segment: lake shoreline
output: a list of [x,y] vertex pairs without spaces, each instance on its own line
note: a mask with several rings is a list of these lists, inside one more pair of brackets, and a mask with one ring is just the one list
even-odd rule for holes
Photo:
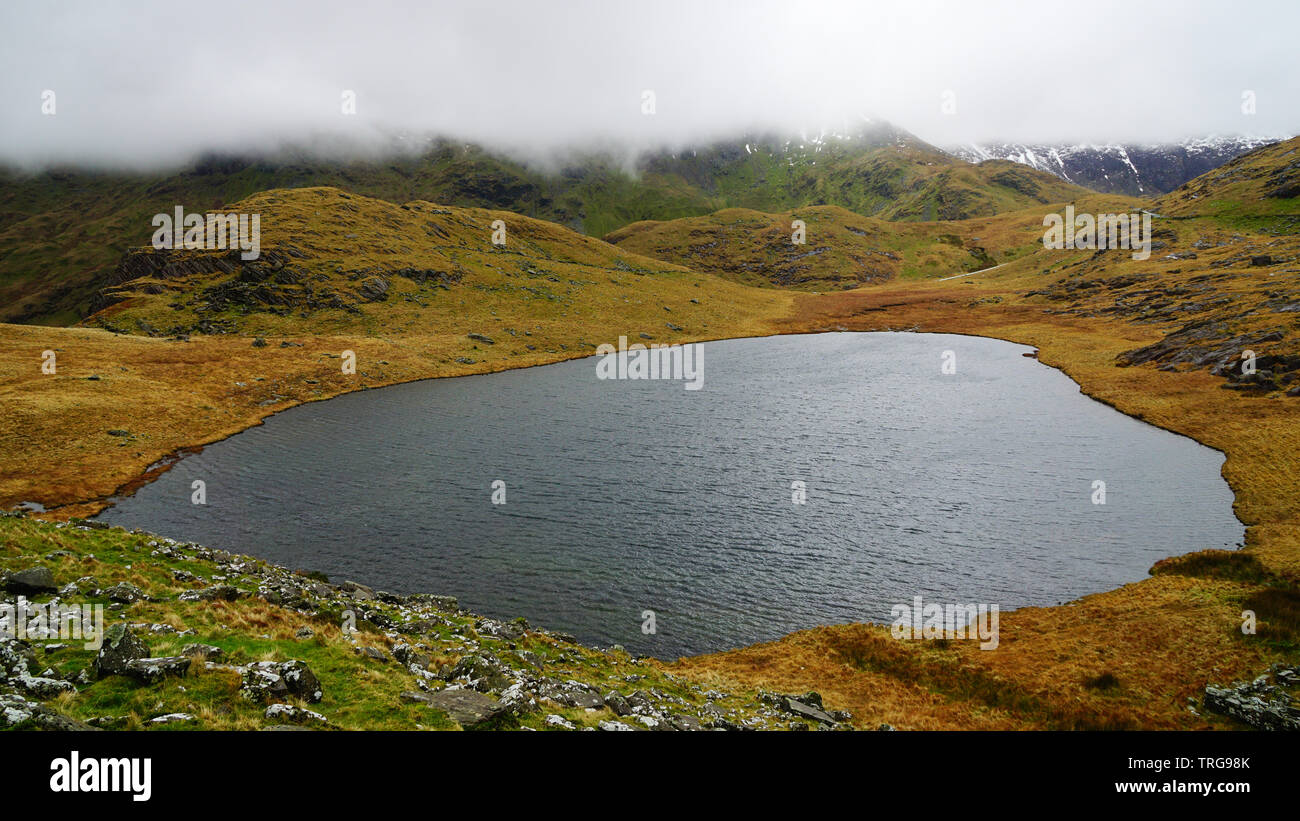
[[[1222,474],[1234,494],[1234,513],[1246,526],[1246,548],[1274,572],[1293,572],[1300,564],[1292,547],[1300,528],[1287,523],[1275,499],[1276,482],[1259,483],[1259,475],[1277,475],[1277,464],[1295,465],[1294,450],[1272,448],[1253,454],[1247,446],[1259,441],[1258,419],[1239,420],[1226,408],[1264,401],[1219,390],[1220,380],[1204,372],[1162,373],[1146,368],[1119,369],[1112,364],[1117,353],[1162,338],[1158,330],[1111,319],[1083,319],[1046,314],[1019,298],[1015,282],[989,283],[970,278],[952,283],[892,283],[835,294],[795,296],[792,308],[759,332],[721,333],[689,337],[681,342],[845,330],[962,333],[1036,347],[1041,361],[1064,372],[1085,394],[1139,420],[1193,439],[1226,455]],[[1180,576],[1162,576],[1087,597],[1064,607],[1023,609],[1005,621],[1004,630],[1023,630],[1023,638],[984,659],[962,657],[962,664],[980,664],[1055,704],[1045,690],[1060,689],[1062,673],[1079,666],[1069,658],[1105,653],[1126,690],[1117,704],[1112,694],[1088,691],[1083,672],[1069,673],[1068,696],[1112,716],[1119,727],[1204,727],[1204,721],[1185,711],[1185,699],[1198,693],[1212,674],[1217,681],[1253,677],[1277,652],[1233,638],[1240,598],[1249,591],[1233,585]],[[891,675],[844,665],[838,643],[860,626],[817,628],[760,645],[678,661],[670,669],[714,676],[743,685],[758,682],[793,690],[810,683],[835,692],[840,701],[917,728],[968,727],[979,702],[960,694],[957,706],[945,707],[909,684],[906,697],[880,700],[882,681],[899,684]],[[431,368],[423,362],[403,376],[362,385],[322,384],[320,391],[295,397],[295,403],[320,400],[367,387],[507,369],[507,364]],[[1140,630],[1191,631],[1190,642],[1155,658],[1139,654],[1114,628],[1096,629],[1118,617]],[[284,406],[247,415],[244,422],[222,426],[189,444],[210,444],[253,426]],[[372,358],[399,362],[401,346],[380,341],[349,339],[354,347],[369,349]],[[68,503],[41,515],[42,519],[89,515],[98,507]],[[213,359],[249,345],[247,338],[208,341]],[[307,352],[339,349],[339,340],[299,336]],[[589,355],[585,350],[539,356],[521,365],[548,364]],[[2,326],[0,333],[27,338],[38,331],[24,326]],[[1006,303],[971,306],[970,297],[1006,295]],[[122,340],[140,348],[178,344],[159,340]],[[1267,429],[1291,432],[1293,423],[1285,416]],[[66,329],[69,334],[117,338],[100,331]],[[151,464],[170,450],[140,457]],[[997,278],[1014,277],[1004,267]]]

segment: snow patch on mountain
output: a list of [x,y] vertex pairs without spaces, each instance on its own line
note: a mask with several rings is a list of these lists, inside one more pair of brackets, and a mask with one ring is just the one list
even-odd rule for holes
[[1064,180],[1107,193],[1119,193],[1140,196],[1167,193],[1186,182],[1243,154],[1287,137],[1227,136],[1216,135],[1163,144],[1082,143],[1064,144],[991,143],[968,144],[947,148],[948,153],[973,163],[995,160],[1011,161],[1053,174]]

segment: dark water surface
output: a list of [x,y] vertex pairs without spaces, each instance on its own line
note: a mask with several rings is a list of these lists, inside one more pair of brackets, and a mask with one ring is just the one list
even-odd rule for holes
[[[1159,558],[1198,549],[1234,546],[1244,535],[1220,472],[1222,454],[1130,418],[1084,396],[1065,375],[1024,356],[1025,346],[974,337],[925,334],[841,333],[705,343],[703,389],[688,392],[679,381],[598,381],[595,358],[494,374],[410,383],[299,406],[186,459],[100,516],[106,521],[252,555],[393,591],[451,594],[473,611],[571,632],[582,640],[662,657],[740,646],[818,624],[889,619],[891,605],[922,595],[927,601],[996,604],[1001,608],[1053,604],[1141,579]],[[191,481],[206,481],[207,506],[191,505]],[[491,504],[491,483],[506,482],[506,505]],[[792,504],[792,481],[807,485],[807,504]],[[1092,504],[1094,479],[1106,482],[1106,505]],[[957,373],[941,374],[943,351],[955,352]],[[642,633],[644,610],[656,613],[656,634]]]

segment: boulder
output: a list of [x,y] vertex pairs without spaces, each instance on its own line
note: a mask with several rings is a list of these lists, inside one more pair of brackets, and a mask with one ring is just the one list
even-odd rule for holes
[[227,601],[234,601],[244,595],[239,589],[231,585],[215,585],[198,591],[196,595],[199,600],[210,601],[220,600]]
[[427,702],[430,706],[447,714],[451,719],[467,730],[483,727],[504,713],[505,709],[498,701],[473,690],[463,689],[443,690],[430,694]]
[[510,682],[506,669],[500,661],[489,653],[465,656],[452,668],[449,678],[456,679],[464,679],[476,690],[483,692],[498,691],[508,686]]
[[108,626],[98,654],[91,667],[95,678],[102,678],[109,675],[126,673],[130,661],[149,657],[149,649],[147,644],[135,635],[129,626],[121,623]]
[[388,298],[391,282],[382,276],[373,276],[362,281],[358,287],[358,295],[364,300],[370,302],[384,301]]
[[634,731],[635,728],[627,724],[621,722],[601,720],[598,724],[599,729],[603,731]]
[[137,587],[129,583],[121,582],[103,591],[103,595],[111,601],[122,603],[132,603],[146,598],[144,593]]
[[192,643],[184,646],[182,650],[182,655],[188,657],[193,657],[197,656],[205,660],[218,661],[222,659],[224,655],[224,651],[220,648],[212,645],[197,643]]
[[570,722],[563,717],[557,714],[548,714],[544,723],[548,726],[566,730],[572,730],[576,729],[575,725]]
[[268,720],[297,725],[325,724],[327,720],[322,714],[303,708],[286,704],[277,703],[267,707],[264,717]]
[[241,696],[257,703],[266,703],[294,695],[310,703],[317,703],[324,697],[320,682],[304,661],[296,660],[282,662],[256,662],[247,666],[240,688]]
[[181,656],[173,657],[137,658],[126,662],[123,674],[143,684],[153,684],[169,676],[182,677],[188,670],[192,661],[189,657]]
[[49,568],[37,565],[26,569],[17,571],[8,575],[5,580],[4,587],[10,592],[20,594],[39,594],[57,591],[52,572]]

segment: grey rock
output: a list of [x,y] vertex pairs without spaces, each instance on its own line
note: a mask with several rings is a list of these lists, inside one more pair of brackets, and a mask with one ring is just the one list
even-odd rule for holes
[[99,728],[75,720],[61,714],[39,703],[30,701],[15,693],[0,693],[0,727],[28,727],[56,731],[91,731]]
[[10,592],[21,594],[38,594],[57,591],[52,572],[46,567],[38,565],[9,574],[6,578],[4,588]]
[[118,623],[111,625],[105,632],[104,639],[97,656],[92,666],[94,678],[102,678],[108,675],[123,674],[127,672],[129,662],[149,656],[149,649],[147,644],[135,635],[128,625]]
[[188,670],[192,662],[190,658],[183,656],[173,657],[138,658],[127,661],[122,674],[132,678],[143,684],[153,684],[170,676],[183,677]]
[[184,646],[181,655],[188,657],[192,657],[197,656],[205,660],[218,661],[224,657],[224,649],[212,645],[197,643],[192,643]]
[[145,598],[145,594],[137,587],[131,584],[125,582],[121,582],[105,590],[103,595],[112,601],[122,603],[131,603],[139,601]]
[[510,682],[505,666],[494,656],[487,653],[470,655],[460,659],[450,672],[449,678],[466,680],[472,688],[481,692],[498,691],[508,686]]
[[473,690],[463,689],[443,690],[430,694],[427,702],[430,706],[447,714],[451,719],[466,729],[480,728],[502,715],[506,710],[498,701]]
[[304,661],[296,660],[282,662],[265,661],[252,663],[246,667],[240,689],[241,696],[256,703],[265,703],[285,698],[292,694],[310,703],[317,703],[324,697],[320,682]]
[[599,729],[603,731],[634,731],[635,728],[627,724],[621,722],[601,720],[598,724]]
[[324,715],[304,708],[286,704],[273,704],[268,706],[264,714],[266,719],[283,723],[300,725],[315,724],[326,724],[327,720]]

